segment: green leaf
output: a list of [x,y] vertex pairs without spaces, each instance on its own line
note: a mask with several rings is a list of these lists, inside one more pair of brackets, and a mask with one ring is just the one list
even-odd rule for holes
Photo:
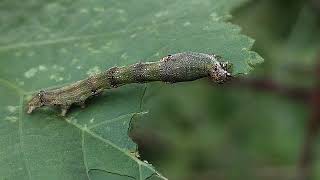
[[93,73],[118,65],[126,65],[141,61],[155,61],[168,54],[186,51],[192,51],[219,54],[234,64],[234,74],[247,73],[251,70],[251,66],[262,61],[261,57],[250,50],[254,40],[240,34],[240,28],[225,21],[230,10],[242,4],[243,0],[217,1],[205,0],[196,1],[188,0],[171,1],[167,0],[156,1],[144,0],[137,1],[99,0],[92,1],[84,0],[17,1],[7,0],[0,3],[1,12],[0,21],[0,93],[0,163],[0,176],[6,179],[145,179],[155,174],[164,179],[150,164],[136,157],[137,151],[136,145],[128,136],[131,118],[147,113],[140,107],[146,89],[144,85],[130,85],[107,91],[101,96],[89,101],[86,109],[73,108],[66,118],[60,117],[55,109],[49,108],[40,110],[31,115],[26,115],[25,102],[32,93],[42,88],[57,86],[84,78]]

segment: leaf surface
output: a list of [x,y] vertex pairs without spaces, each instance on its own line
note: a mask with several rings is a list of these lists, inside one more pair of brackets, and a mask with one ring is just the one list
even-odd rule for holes
[[240,30],[237,26],[224,22],[231,10],[245,1],[239,0],[196,0],[158,1],[142,0],[138,1],[98,0],[83,0],[17,1],[7,0],[0,3],[1,14],[0,19],[0,99],[0,175],[6,179],[146,179],[154,174],[164,178],[148,163],[136,158],[137,150],[136,144],[128,137],[131,119],[146,113],[141,107],[146,85],[130,85],[107,91],[101,96],[88,101],[88,107],[84,109],[74,108],[67,118],[60,117],[55,109],[49,108],[38,111],[31,115],[26,114],[25,103],[30,95],[41,88],[60,86],[84,78],[89,75],[117,65],[126,65],[141,61],[156,61],[168,54],[186,51],[192,51],[218,54],[234,64],[234,74],[247,73],[251,70],[251,65],[261,62],[262,58],[250,50],[254,40],[240,34]]

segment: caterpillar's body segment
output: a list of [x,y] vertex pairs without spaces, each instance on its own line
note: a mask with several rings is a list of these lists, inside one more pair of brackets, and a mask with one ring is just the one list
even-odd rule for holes
[[84,107],[86,99],[90,97],[98,94],[105,90],[132,83],[142,83],[154,81],[160,81],[174,83],[174,82],[191,81],[205,77],[209,77],[213,82],[222,83],[228,80],[231,76],[231,63],[219,61],[223,58],[218,56],[201,53],[189,52],[184,52],[171,55],[169,55],[156,62],[137,63],[129,66],[115,67],[109,69],[101,73],[90,76],[87,78],[63,87],[55,89],[43,90],[36,94],[28,103],[28,113],[32,113],[36,109],[43,106],[51,106],[56,105],[60,106],[62,110],[61,114],[64,117],[71,105],[75,104]]

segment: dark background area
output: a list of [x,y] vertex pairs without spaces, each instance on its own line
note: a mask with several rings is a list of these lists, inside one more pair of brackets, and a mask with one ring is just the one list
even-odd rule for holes
[[142,159],[148,159],[163,175],[172,179],[190,180],[198,179],[320,179],[320,153],[318,136],[320,124],[320,35],[320,1],[288,0],[253,0],[233,11],[231,22],[242,27],[242,33],[251,37],[256,40],[253,50],[257,52],[265,59],[264,63],[256,67],[254,71],[248,76],[235,78],[232,82],[220,86],[212,84],[205,79],[189,83],[183,83],[168,85],[158,83],[148,84],[142,107],[149,110],[149,114],[134,122],[131,135],[138,144]]

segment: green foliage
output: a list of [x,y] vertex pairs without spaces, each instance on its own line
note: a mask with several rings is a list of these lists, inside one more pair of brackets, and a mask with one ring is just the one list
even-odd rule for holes
[[242,0],[229,1],[219,0],[184,1],[186,0],[171,1],[167,0],[157,1],[142,0],[138,1],[99,0],[93,1],[82,0],[70,1],[60,0],[42,1],[38,0],[25,2],[8,0],[1,2],[0,31],[0,93],[0,120],[0,176],[7,179],[145,179],[156,174],[161,177],[151,165],[137,158],[137,146],[127,135],[131,120],[136,115],[147,113],[142,108],[142,100],[145,93],[145,85],[131,85],[108,91],[100,97],[89,101],[86,109],[75,109],[65,118],[60,117],[52,108],[39,111],[31,115],[25,114],[25,102],[31,94],[41,88],[57,86],[84,78],[88,75],[116,65],[126,65],[141,61],[158,60],[167,54],[185,51],[193,51],[219,54],[234,64],[234,74],[247,73],[251,70],[251,66],[262,61],[261,57],[250,50],[254,40],[240,34],[237,26],[224,22],[230,10],[242,4]]
[[[243,88],[227,87],[214,87],[204,80],[188,83],[175,84],[167,86],[157,83],[152,84],[145,96],[143,106],[149,108],[149,113],[140,121],[134,124],[133,133],[143,148],[142,156],[154,163],[154,167],[160,167],[162,173],[170,178],[182,180],[203,179],[218,179],[222,176],[226,179],[240,180],[245,179],[273,179],[268,177],[274,177],[279,180],[282,174],[291,175],[291,167],[295,172],[294,162],[295,164],[303,135],[304,120],[306,116],[306,108],[302,105],[293,104],[284,98]],[[270,172],[264,173],[264,168],[270,168]],[[248,174],[252,178],[244,178]]]
[[287,85],[310,87],[314,84],[314,77],[310,70],[314,67],[317,54],[317,50],[320,46],[320,41],[319,36],[313,35],[320,30],[318,14],[317,10],[313,7],[311,3],[300,0],[296,1],[289,0],[283,1],[272,0],[268,1],[263,1],[255,2],[238,10],[233,21],[236,24],[240,24],[243,29],[244,33],[257,40],[254,50],[262,54],[265,59],[269,59],[263,65],[260,71],[255,71],[264,77],[266,75],[278,81],[282,84]]

